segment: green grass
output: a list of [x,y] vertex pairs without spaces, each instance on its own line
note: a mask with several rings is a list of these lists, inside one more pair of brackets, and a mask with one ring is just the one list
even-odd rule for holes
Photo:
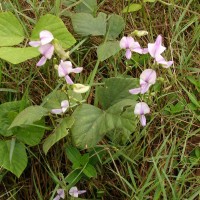
[[[158,34],[163,34],[165,46],[169,48],[165,54],[169,61],[173,57],[174,65],[169,69],[161,69],[158,73],[162,78],[154,88],[154,93],[148,98],[152,108],[150,122],[145,128],[140,128],[139,122],[135,132],[131,136],[127,144],[120,144],[105,138],[98,146],[103,147],[104,157],[100,158],[100,163],[97,167],[98,177],[94,179],[82,180],[76,185],[82,189],[87,189],[87,194],[80,196],[89,199],[150,200],[198,200],[200,196],[200,160],[193,162],[192,158],[195,149],[199,148],[200,142],[200,110],[198,106],[200,98],[200,90],[189,77],[199,82],[200,65],[199,60],[200,55],[199,48],[200,32],[198,7],[198,0],[184,0],[162,1],[158,2],[145,4],[143,9],[133,14],[124,15],[126,22],[125,34],[129,34],[136,29],[144,29],[149,31],[149,35],[140,39],[141,44],[154,40]],[[42,151],[42,146],[27,149],[29,153],[29,163],[23,175],[18,179],[13,175],[0,167],[0,199],[23,199],[30,200],[37,199],[41,200],[52,199],[62,179],[61,173],[66,177],[71,171],[71,163],[66,157],[64,147],[71,144],[69,140],[63,139],[52,148],[45,157]],[[55,88],[57,75],[51,65],[39,69],[35,68],[36,59],[16,66],[0,61],[0,103],[27,98],[33,104],[40,104],[43,98]],[[95,84],[101,82],[103,78],[117,76],[123,73],[127,74],[127,64],[122,61],[123,56],[112,58],[100,64],[96,59],[95,47],[99,42],[99,38],[92,38],[80,43],[79,50],[74,53],[72,59],[77,65],[85,68],[84,72],[79,79],[86,83]],[[66,22],[66,26],[72,31],[69,21],[61,14],[63,10],[61,4],[65,0],[46,1],[42,3],[38,0],[20,1],[4,1],[0,7],[3,11],[8,10],[14,12],[23,25],[28,37],[30,28],[34,26],[40,16],[48,12],[60,16]],[[120,0],[112,1],[101,1],[100,11],[118,13],[130,3],[143,1],[126,1]],[[128,75],[138,77],[144,66],[140,66],[128,71]],[[98,100],[93,98],[96,90],[92,90],[92,94],[87,94],[88,102],[93,102],[97,106]],[[183,109],[172,111],[170,106],[174,106],[179,102],[183,105]],[[150,63],[146,63],[146,69]],[[96,198],[98,193],[100,197]]]

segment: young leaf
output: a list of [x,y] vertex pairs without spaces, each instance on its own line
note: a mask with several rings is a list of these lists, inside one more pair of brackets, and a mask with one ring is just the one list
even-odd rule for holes
[[22,42],[24,38],[24,33],[22,25],[20,23],[16,17],[10,12],[4,12],[0,13],[0,46],[11,46],[16,45]]
[[86,13],[93,14],[97,9],[97,1],[95,0],[82,0],[84,1],[80,1],[82,2],[80,3],[75,7],[75,11],[78,13]]
[[61,139],[68,135],[69,130],[67,129],[71,128],[74,122],[74,119],[71,117],[67,117],[63,119],[62,120],[58,126],[56,128],[53,134],[49,135],[45,140],[44,144],[43,145],[43,150],[46,155],[47,153],[52,146]]
[[137,99],[137,95],[132,95],[129,93],[129,89],[137,87],[138,83],[137,79],[129,78],[108,78],[110,79],[106,79],[105,84],[103,87],[98,87],[97,90],[97,96],[99,101],[103,108],[103,109],[107,109],[107,108],[124,99],[130,99],[135,100]]
[[13,64],[18,64],[30,59],[31,59],[40,55],[40,54],[37,48],[29,47],[24,48],[12,47],[1,47],[0,50],[0,58],[9,62]]
[[119,42],[117,41],[109,41],[107,42],[106,42],[102,44],[99,47],[98,45],[97,51],[97,55],[99,60],[102,61],[106,60],[107,59],[112,56],[113,56],[119,52],[120,50]]
[[50,14],[46,14],[40,18],[32,32],[31,39],[32,41],[40,39],[39,38],[39,33],[44,30],[48,30],[49,31],[53,34],[54,38],[58,40],[64,49],[67,49],[74,45],[76,41],[74,37],[72,35],[68,30],[62,20],[58,17]]
[[106,31],[106,14],[104,13],[99,13],[97,17],[95,19],[91,14],[83,13],[76,13],[71,16],[72,24],[75,32],[83,36],[87,36],[89,35],[96,36],[105,35]]
[[109,17],[108,23],[107,26],[107,39],[112,40],[117,38],[122,31],[124,29],[125,25],[124,19],[120,16],[116,14],[111,14]]
[[44,108],[40,106],[32,106],[28,107],[18,114],[16,117],[13,121],[9,128],[10,129],[17,126],[29,125],[33,124],[33,123],[38,121],[48,113],[47,109]]
[[10,160],[10,156],[11,140],[6,140],[8,141],[0,141],[0,166],[8,170],[14,174],[19,178],[22,173],[26,167],[27,165],[27,157],[25,147],[23,144],[19,143],[16,142],[14,146],[11,162]]
[[138,4],[132,3],[134,4],[131,4],[128,6],[124,8],[122,12],[124,13],[131,12],[135,12],[141,9],[143,7],[139,4]]

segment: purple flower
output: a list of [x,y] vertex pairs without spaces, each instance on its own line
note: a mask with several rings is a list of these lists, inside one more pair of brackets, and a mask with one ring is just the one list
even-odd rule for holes
[[51,32],[45,30],[40,32],[40,40],[38,41],[31,41],[30,40],[29,45],[35,47],[39,47],[39,50],[42,55],[43,55],[42,57],[36,65],[37,66],[41,66],[45,64],[47,59],[51,59],[52,56],[54,51],[54,47],[51,43],[54,38]]
[[141,103],[137,103],[134,110],[134,114],[139,115],[140,117],[140,121],[142,126],[146,126],[146,119],[145,114],[150,113],[150,109],[148,105],[144,102],[139,102]]
[[173,61],[166,61],[160,54],[164,52],[166,49],[166,47],[162,46],[162,36],[160,35],[159,34],[155,42],[156,43],[149,43],[148,46],[148,51],[153,58],[154,58],[157,63],[162,65],[165,69],[166,68],[170,67],[173,63]]
[[61,103],[61,108],[53,109],[52,108],[51,113],[56,114],[62,114],[66,112],[66,111],[69,107],[69,101],[67,100],[63,100]]
[[73,72],[74,73],[80,73],[83,69],[82,67],[72,68],[72,63],[69,61],[62,61],[62,59],[58,67],[58,73],[59,77],[65,77],[66,82],[69,84],[73,84],[73,82],[69,76],[69,74]]
[[135,52],[140,53],[138,54],[143,54],[148,53],[147,49],[142,49],[139,43],[135,41],[134,40],[133,38],[129,36],[130,37],[125,37],[125,36],[121,39],[120,43],[120,47],[123,49],[126,49],[126,53],[125,55],[127,59],[130,59],[132,55],[132,51]]
[[65,198],[65,194],[63,189],[58,189],[57,192],[58,195],[52,200],[60,200],[61,198],[64,199]]
[[156,80],[156,72],[154,70],[150,69],[147,69],[143,71],[140,76],[140,87],[138,88],[131,89],[128,91],[132,94],[139,94],[139,93],[143,94],[148,91],[149,87],[154,84],[155,84]]
[[156,60],[156,62],[160,64],[165,68],[169,68],[173,63],[173,61],[167,61],[160,55],[158,56],[157,56],[155,60]]
[[69,190],[69,194],[74,197],[78,197],[79,193],[80,194],[86,193],[86,190],[78,190],[78,188],[77,187],[73,187]]

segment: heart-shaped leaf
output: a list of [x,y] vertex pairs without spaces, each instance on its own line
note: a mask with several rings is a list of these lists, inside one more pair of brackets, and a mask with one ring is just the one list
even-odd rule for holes
[[46,30],[50,31],[53,35],[55,39],[57,39],[64,49],[67,49],[74,45],[76,41],[74,37],[72,35],[68,30],[62,20],[58,17],[50,14],[46,14],[40,18],[35,27],[33,30],[31,37],[31,40],[39,40],[39,33],[44,30]]
[[0,166],[8,170],[14,174],[19,178],[22,173],[24,170],[26,168],[28,159],[27,158],[25,147],[22,143],[19,143],[15,142],[15,144],[13,148],[12,158],[10,161],[10,154],[11,144],[11,140],[6,140],[8,141],[0,141]]
[[83,36],[87,36],[89,35],[96,36],[105,35],[106,31],[106,14],[104,13],[99,13],[97,17],[95,19],[91,14],[85,13],[76,13],[71,16],[71,18],[73,26],[75,32]]
[[22,42],[24,38],[24,33],[22,25],[20,23],[16,17],[10,12],[4,12],[0,13],[0,46],[11,46],[16,45]]
[[1,47],[0,50],[0,58],[9,62],[13,64],[18,64],[30,59],[31,59],[40,55],[40,54],[37,48],[29,47],[24,48],[12,47]]

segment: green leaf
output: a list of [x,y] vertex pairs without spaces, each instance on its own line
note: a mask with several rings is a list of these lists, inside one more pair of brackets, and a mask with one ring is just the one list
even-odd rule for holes
[[32,106],[28,107],[18,114],[16,117],[13,121],[9,128],[10,129],[17,126],[29,125],[33,124],[33,123],[38,121],[47,114],[47,109],[44,108],[40,106]]
[[97,9],[97,1],[95,0],[83,0],[82,2],[78,4],[75,8],[75,11],[78,13],[88,13],[93,14]]
[[95,177],[96,178],[97,177],[97,173],[95,168],[90,164],[87,164],[83,171],[84,174],[89,178]]
[[119,42],[117,41],[110,41],[106,42],[102,44],[99,47],[98,45],[97,51],[97,55],[99,60],[102,61],[103,61],[118,53],[120,50]]
[[44,135],[45,128],[44,125],[45,125],[44,120],[39,120],[41,121],[36,122],[32,125],[25,126],[21,127],[15,127],[12,129],[10,130],[13,130],[13,134],[17,137],[15,138],[17,139],[25,144],[29,145],[30,146],[34,146],[39,144]]
[[80,169],[76,169],[74,170],[68,174],[66,178],[65,177],[65,182],[69,183],[69,188],[76,184],[81,179],[82,175],[82,173]]
[[21,101],[13,101],[15,102],[10,102],[4,103],[0,105],[0,134],[6,137],[13,135],[13,130],[8,129],[14,119],[17,115],[20,109],[21,105]]
[[105,85],[102,87],[98,87],[97,90],[97,96],[99,101],[102,106],[103,109],[107,109],[107,108],[124,99],[130,99],[135,100],[137,99],[137,95],[131,95],[129,92],[130,89],[138,87],[138,83],[137,79],[129,78],[110,78],[105,81]]
[[62,20],[58,17],[50,14],[46,14],[40,18],[35,27],[33,30],[31,37],[31,40],[38,40],[39,38],[39,33],[44,30],[46,30],[50,31],[53,35],[55,39],[57,39],[64,49],[67,49],[74,45],[76,42],[75,38],[72,35],[68,30]]
[[124,28],[125,27],[125,23],[123,17],[120,16],[116,14],[112,14],[109,16],[108,25],[107,24],[108,28],[107,39],[112,40],[117,38]]
[[13,64],[18,64],[27,60],[31,59],[40,55],[40,54],[37,48],[29,47],[24,48],[12,47],[1,47],[0,50],[0,58],[9,62]]
[[58,91],[54,91],[49,94],[45,97],[43,101],[42,106],[46,108],[50,111],[53,109],[58,108],[60,108],[61,104],[61,103],[63,100],[67,100],[68,98],[66,94],[66,93],[61,90],[56,90]]
[[68,159],[73,163],[79,162],[80,164],[81,155],[78,149],[74,147],[69,146],[69,147],[66,148],[66,154]]
[[71,17],[73,27],[75,32],[83,36],[87,36],[89,35],[96,36],[105,35],[106,31],[106,14],[104,13],[99,13],[97,17],[95,19],[91,14],[83,13],[76,13],[78,14],[73,14]]
[[61,139],[68,135],[69,130],[67,129],[71,128],[74,122],[74,120],[72,117],[68,117],[63,119],[62,120],[60,123],[56,128],[53,134],[49,135],[45,140],[44,144],[43,145],[43,151],[44,151],[46,155],[47,153],[52,146]]
[[4,12],[0,13],[0,46],[11,46],[16,45],[22,42],[24,38],[24,33],[22,25],[21,25],[16,17],[10,12]]
[[122,129],[130,133],[135,130],[135,124],[136,122],[134,112],[134,108],[136,101],[130,99],[126,99],[119,102],[108,109],[108,110],[104,111],[91,105],[85,104],[78,106],[72,115],[75,119],[75,122],[72,128],[72,138],[76,146],[82,148],[87,148],[94,147],[102,138],[106,133],[113,129]]
[[75,122],[71,129],[72,133],[72,138],[77,147],[83,148],[92,147],[96,145],[96,143],[100,141],[106,132],[107,128],[104,122],[103,118],[105,117],[105,113],[101,110],[100,109],[88,104],[85,104],[78,106],[72,115],[75,119]]
[[10,156],[11,140],[6,140],[8,141],[0,141],[0,166],[8,170],[14,174],[19,178],[22,173],[26,167],[27,165],[27,157],[25,149],[25,147],[23,144],[19,143],[16,142],[14,147],[12,156],[12,160],[10,162]]
[[135,12],[141,9],[143,7],[139,4],[138,4],[132,3],[134,4],[131,4],[128,6],[124,8],[122,12],[124,13],[131,12]]
[[87,153],[83,155],[80,160],[82,166],[85,166],[89,161],[89,153]]

